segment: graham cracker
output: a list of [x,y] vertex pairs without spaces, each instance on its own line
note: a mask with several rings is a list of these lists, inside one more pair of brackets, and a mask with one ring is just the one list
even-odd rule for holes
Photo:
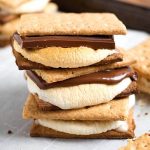
[[139,78],[137,83],[138,87],[139,90],[145,93],[146,93],[150,94],[150,80],[143,77],[139,75]]
[[[42,118],[45,119],[51,119],[70,120],[101,120],[106,121],[113,120],[111,121],[118,120],[126,120],[128,116],[129,109],[128,104],[129,101],[128,98],[120,99],[111,101],[108,103],[103,104],[90,107],[81,108],[81,109],[68,110],[64,110],[46,111],[40,110],[37,105],[35,97],[31,94],[29,94],[29,95],[23,109],[23,118],[26,119],[31,119],[29,118],[36,119]],[[108,112],[110,113],[107,113]]]
[[134,57],[135,57],[137,61],[133,66],[133,67],[141,76],[146,78],[150,80],[150,57],[149,59],[150,51],[150,38],[147,39],[147,40],[141,43],[135,47],[131,49],[130,50],[130,51],[133,56]]
[[17,32],[22,36],[44,35],[109,35],[122,34],[126,34],[126,28],[122,22],[113,14],[109,13],[77,13],[64,13],[46,14],[42,13],[40,14],[31,14],[23,15],[21,16],[20,25],[18,28]]
[[93,139],[111,139],[115,138],[120,139],[129,138],[133,138],[134,136],[134,132],[135,126],[133,118],[132,111],[129,115],[128,119],[128,123],[129,129],[127,132],[120,132],[116,130],[112,130],[102,133],[98,134],[86,135],[78,135],[65,133],[54,130],[34,123],[31,128],[30,132],[30,136],[35,137],[41,137],[58,138],[65,138],[67,139],[74,138]]
[[128,142],[127,146],[121,148],[118,150],[150,150],[150,134],[146,133],[145,134],[136,139],[130,140],[128,140]]

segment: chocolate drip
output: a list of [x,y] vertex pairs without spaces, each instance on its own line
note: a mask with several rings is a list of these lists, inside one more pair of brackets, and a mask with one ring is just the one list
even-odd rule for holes
[[97,83],[104,84],[109,84],[107,85],[115,84],[123,80],[124,78],[129,77],[133,80],[137,80],[137,74],[128,67],[124,67],[124,68],[115,69],[103,71],[93,73],[76,77],[62,81],[55,82],[51,83],[48,83],[45,81],[34,72],[32,71],[26,71],[28,76],[35,82],[40,89],[46,89],[58,87],[63,87],[74,86],[82,84],[90,84],[94,83],[99,84]]
[[96,50],[99,49],[115,49],[115,45],[114,40],[112,35],[93,36],[58,36],[54,35],[48,36],[30,36],[22,37],[17,33],[16,32],[13,36],[14,40],[16,40],[21,47],[27,49],[37,49],[49,47],[53,47],[53,46],[66,48],[71,47],[76,47],[83,46],[92,48]]

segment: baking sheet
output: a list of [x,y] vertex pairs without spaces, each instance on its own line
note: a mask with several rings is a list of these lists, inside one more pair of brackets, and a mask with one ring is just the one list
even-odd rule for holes
[[[0,50],[0,149],[5,150],[78,150],[109,150],[117,150],[121,146],[126,144],[127,140],[98,140],[100,139],[92,140],[79,140],[73,139],[69,140],[61,139],[34,138],[29,137],[29,131],[32,121],[30,120],[22,120],[22,109],[26,98],[28,93],[26,83],[23,75],[23,71],[19,71],[15,63],[15,59],[12,55],[11,47],[7,47]],[[143,133],[150,131],[150,96],[142,94],[138,98],[137,103],[135,107],[135,120],[137,125],[135,133],[137,137]],[[146,39],[149,35],[146,33],[138,31],[129,30],[127,36],[116,36],[115,38],[117,45],[128,49],[132,47],[138,43]],[[8,134],[8,130],[12,130],[12,134]]]

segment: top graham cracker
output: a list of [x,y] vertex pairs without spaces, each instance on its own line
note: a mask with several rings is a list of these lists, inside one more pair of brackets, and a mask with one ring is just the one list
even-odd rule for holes
[[40,13],[42,14],[30,14],[22,15],[20,21],[20,25],[17,31],[21,36],[46,35],[111,35],[126,34],[126,28],[124,24],[113,14],[109,13],[82,13],[78,14],[74,13],[62,13],[50,14],[46,14]]

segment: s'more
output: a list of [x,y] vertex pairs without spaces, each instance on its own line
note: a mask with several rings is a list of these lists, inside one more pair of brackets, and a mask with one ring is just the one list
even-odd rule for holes
[[20,23],[16,33],[12,36],[12,47],[13,53],[16,59],[16,64],[20,70],[26,70],[26,77],[29,93],[23,109],[23,119],[33,119],[33,124],[31,128],[30,135],[34,137],[67,138],[130,138],[134,137],[134,133],[135,125],[133,117],[135,98],[135,94],[137,90],[136,79],[137,81],[137,74],[129,67],[133,62],[123,50],[115,46],[114,35],[122,35],[126,34],[126,27],[114,14],[108,13],[79,13],[81,14],[72,13],[42,14],[30,14],[21,16]]
[[135,59],[136,57],[136,63],[134,63],[132,67],[133,67],[138,74],[139,78],[137,84],[138,82],[138,89],[143,92],[146,93],[150,94],[150,61],[149,57],[150,53],[150,38],[147,39],[143,42],[139,44],[131,49],[131,54],[132,54]]
[[150,150],[150,134],[146,133],[145,134],[141,136],[136,139],[130,140],[128,140],[128,142],[127,146],[121,148],[118,150]]
[[18,24],[20,15],[22,14],[31,13],[43,12],[48,13],[52,13],[57,11],[57,9],[58,9],[56,4],[49,2],[49,0],[0,0],[0,47],[1,47],[5,46],[9,44],[11,35],[16,31]]

